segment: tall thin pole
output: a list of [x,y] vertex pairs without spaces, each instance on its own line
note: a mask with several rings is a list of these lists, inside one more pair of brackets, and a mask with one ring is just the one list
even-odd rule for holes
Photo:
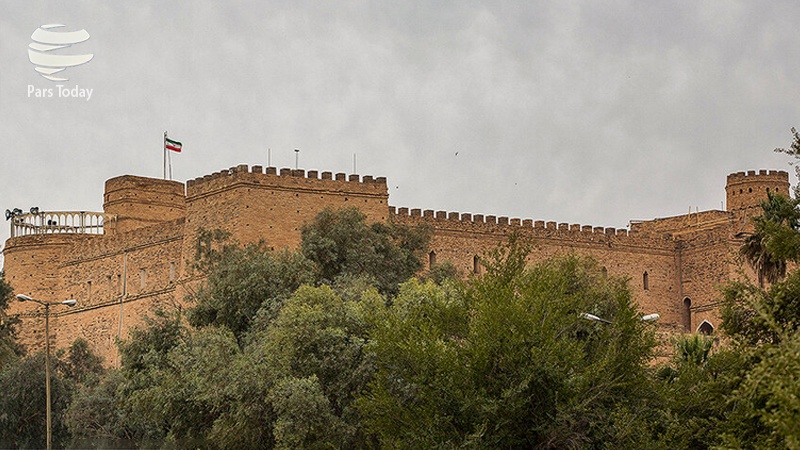
[[49,304],[45,303],[45,310],[46,328],[45,326],[46,336],[46,399],[47,403],[46,410],[46,430],[47,450],[51,450],[52,446],[52,433],[51,410],[51,399],[50,376],[50,353],[49,330]]
[[166,147],[167,131],[165,130],[163,137],[163,143],[162,147],[163,153],[163,161],[162,165],[163,171],[163,177],[166,181]]
[[296,148],[294,150],[296,157],[296,162],[295,169],[298,169],[299,167],[299,154],[300,150]]
[[271,148],[268,148],[268,167],[272,167],[271,164]]
[[353,173],[355,174],[359,173],[357,172],[356,161],[356,153],[354,153],[353,156]]

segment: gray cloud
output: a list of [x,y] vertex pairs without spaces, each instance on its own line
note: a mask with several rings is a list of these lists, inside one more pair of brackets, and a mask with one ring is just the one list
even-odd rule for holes
[[[162,131],[184,142],[184,153],[172,156],[175,179],[186,180],[241,163],[265,165],[269,148],[274,166],[294,166],[294,148],[301,148],[300,163],[304,168],[351,172],[355,152],[360,173],[388,177],[392,205],[451,210],[620,227],[632,220],[685,213],[689,207],[719,209],[728,172],[762,168],[786,169],[786,159],[770,150],[790,143],[789,127],[800,124],[797,104],[800,43],[792,22],[800,7],[792,2],[753,3],[641,2],[243,2],[55,2],[37,5],[0,0],[0,62],[0,144],[6,175],[0,182],[0,206],[57,210],[101,210],[103,180],[123,173],[160,177]],[[97,56],[87,65],[69,69],[69,83],[94,89],[91,101],[27,98],[26,86],[53,87],[34,72],[24,50],[35,27],[53,21],[88,30],[92,37],[83,45]]]

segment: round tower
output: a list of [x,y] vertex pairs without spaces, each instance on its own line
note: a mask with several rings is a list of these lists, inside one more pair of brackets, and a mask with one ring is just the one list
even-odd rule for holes
[[[789,188],[788,171],[760,170],[758,171],[739,172],[728,175],[726,189],[726,208],[728,212],[744,213],[748,215],[760,215],[760,202],[767,200],[769,193],[777,193],[789,197]],[[755,214],[747,214],[752,210],[759,209]]]
[[138,228],[184,217],[186,208],[185,203],[184,185],[180,182],[127,175],[108,179],[105,184],[104,204],[104,213],[117,215],[117,232],[125,232]]

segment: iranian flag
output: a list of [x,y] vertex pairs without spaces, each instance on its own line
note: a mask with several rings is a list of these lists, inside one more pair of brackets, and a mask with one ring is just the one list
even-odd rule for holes
[[165,148],[172,151],[177,152],[181,152],[182,147],[182,143],[165,137]]

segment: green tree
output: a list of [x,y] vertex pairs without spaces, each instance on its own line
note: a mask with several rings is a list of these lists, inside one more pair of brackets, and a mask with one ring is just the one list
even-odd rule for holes
[[[392,448],[448,448],[464,446],[484,448],[580,448],[603,445],[612,447],[641,448],[653,444],[657,394],[649,378],[648,363],[654,343],[653,331],[640,319],[624,281],[603,276],[596,262],[571,256],[526,267],[527,247],[513,237],[509,245],[501,248],[486,261],[487,273],[470,284],[448,283],[441,286],[412,280],[404,284],[389,311],[376,317],[372,349],[378,364],[377,375],[359,404],[370,430],[378,435],[382,446]],[[610,324],[587,321],[580,313],[590,313],[611,320]]]
[[[357,301],[345,301],[328,286],[314,287],[304,286],[297,290],[281,311],[278,317],[254,345],[260,346],[265,365],[271,367],[275,382],[270,394],[276,414],[275,436],[279,445],[294,447],[297,443],[288,438],[288,430],[302,430],[303,447],[309,448],[330,445],[340,448],[364,448],[370,445],[354,402],[370,380],[374,369],[373,359],[365,351],[371,326],[368,319],[384,309],[383,299],[374,289],[365,291]],[[287,396],[290,387],[300,389],[297,396]],[[326,430],[322,435],[317,432],[322,429]]]
[[11,317],[6,314],[8,303],[12,299],[13,290],[11,286],[7,283],[4,276],[4,272],[0,271],[0,370],[8,364],[20,357],[24,355],[24,350],[20,344],[16,341],[16,327],[20,320],[16,317]]
[[794,271],[784,280],[770,286],[767,290],[741,283],[733,283],[726,288],[723,309],[723,329],[731,339],[731,352],[736,352],[744,362],[739,384],[728,392],[728,412],[721,426],[722,436],[721,446],[728,448],[800,448],[800,430],[795,426],[798,419],[796,396],[800,395],[798,387],[798,343],[800,333],[800,271]]
[[[790,129],[792,136],[792,142],[789,148],[775,148],[774,151],[779,153],[783,153],[793,158],[796,161],[788,163],[794,167],[797,176],[800,180],[800,163],[800,132],[794,127]],[[800,185],[795,187],[795,198],[800,197]]]
[[[6,366],[0,373],[0,444],[0,448],[44,448],[46,444],[46,392],[45,355],[43,351],[18,360]],[[63,420],[63,416],[71,395],[69,383],[61,376],[62,363],[55,357],[51,357],[51,394],[52,440],[54,447],[63,446],[68,438],[68,432]]]
[[[722,435],[721,445],[730,448],[800,448],[800,432],[795,424],[799,421],[797,398],[800,394],[798,387],[800,336],[800,271],[795,270],[784,279],[771,284],[768,289],[741,281],[729,283],[724,289],[723,318],[722,328],[730,338],[732,351],[737,353],[743,362],[740,384],[729,391],[727,415],[721,425]],[[800,253],[800,214],[796,200],[771,195],[769,201],[764,203],[764,214],[755,220],[756,230],[766,251],[778,262],[797,261]],[[792,156],[797,157],[797,132],[793,129],[795,140]]]
[[126,382],[120,370],[111,370],[101,375],[97,382],[80,385],[73,395],[69,406],[65,413],[65,422],[71,436],[73,448],[118,448],[115,444],[128,444],[135,446],[135,435],[132,429],[128,426],[123,406],[124,398],[119,394]]
[[755,448],[770,449],[779,448],[800,449],[800,430],[797,425],[800,421],[800,333],[790,333],[776,345],[765,345],[758,353],[758,361],[748,373],[742,384],[731,396],[731,403],[735,404],[736,408],[726,422],[722,445],[726,448]]
[[63,371],[64,377],[72,382],[77,384],[94,383],[105,371],[102,365],[102,358],[94,353],[89,346],[88,342],[81,338],[78,338],[70,345],[64,358]]
[[325,395],[315,375],[305,378],[288,377],[280,381],[271,392],[270,399],[276,412],[277,417],[274,427],[274,433],[276,440],[276,449],[320,449],[341,448],[338,441],[336,431],[342,427],[341,420],[334,415],[329,400]]
[[398,284],[415,275],[423,266],[418,256],[427,248],[430,237],[430,231],[423,228],[415,228],[393,223],[376,222],[371,224],[367,223],[365,215],[355,208],[347,208],[336,210],[328,208],[318,214],[313,222],[302,227],[301,252],[315,264],[322,282],[333,285],[337,278],[345,275],[368,276],[375,280],[376,285],[381,293],[396,293]]
[[166,438],[169,431],[169,423],[163,419],[164,398],[165,392],[162,387],[164,373],[170,366],[169,356],[172,350],[187,342],[189,336],[180,313],[157,310],[152,317],[148,316],[143,318],[143,323],[131,330],[128,340],[117,343],[120,349],[122,382],[117,389],[117,404],[125,426],[125,430],[118,430],[114,422],[103,426],[103,429],[112,429],[121,431],[119,438],[131,437],[139,442],[160,443]]
[[674,344],[675,350],[670,362],[657,371],[657,378],[663,390],[665,416],[663,420],[667,427],[662,440],[670,448],[708,449],[721,445],[724,427],[733,406],[729,401],[730,394],[739,387],[748,359],[740,352],[727,347],[714,346],[715,338],[696,334],[677,337]]
[[797,199],[789,199],[778,194],[768,193],[768,199],[760,204],[764,213],[753,219],[754,232],[746,238],[740,252],[755,270],[758,278],[759,287],[764,287],[764,282],[775,283],[786,275],[787,261],[793,261],[797,262],[800,257],[800,211]]
[[210,267],[208,278],[197,294],[192,299],[196,305],[188,311],[188,318],[191,325],[198,327],[211,325],[224,326],[231,330],[241,343],[259,314],[266,323],[276,316],[282,305],[300,285],[314,282],[314,274],[312,264],[300,254],[287,252],[274,253],[261,245],[252,244],[242,248],[232,248],[222,254]]

